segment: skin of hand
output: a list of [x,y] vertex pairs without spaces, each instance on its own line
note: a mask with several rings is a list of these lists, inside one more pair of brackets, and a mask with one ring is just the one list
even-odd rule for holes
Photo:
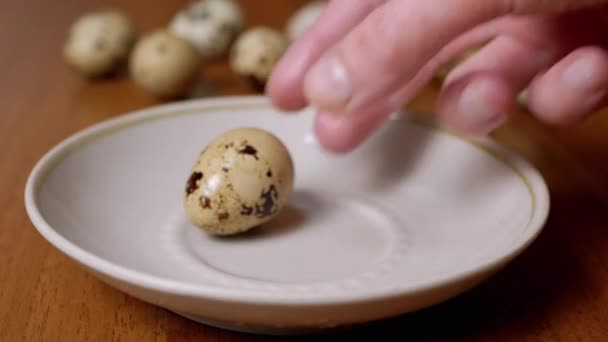
[[520,92],[527,88],[528,108],[538,119],[551,124],[573,124],[605,105],[608,88],[608,0],[356,0],[332,0],[314,26],[291,46],[275,69],[268,83],[267,93],[276,107],[286,111],[295,111],[310,105],[317,110],[314,127],[318,139],[323,147],[335,153],[346,153],[357,147],[393,112],[403,107],[433,76],[438,67],[457,55],[482,42],[484,47],[451,71],[445,81],[437,103],[437,117],[447,128],[466,135],[484,135],[499,127],[506,119]]

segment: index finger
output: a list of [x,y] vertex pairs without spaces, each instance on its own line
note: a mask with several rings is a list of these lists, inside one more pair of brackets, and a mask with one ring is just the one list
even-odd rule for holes
[[368,107],[409,82],[424,65],[445,46],[455,38],[476,26],[507,13],[509,7],[505,5],[509,1],[495,0],[428,0],[424,1],[410,0],[391,0],[378,8],[368,16],[316,63],[308,72],[305,81],[305,93],[309,101],[316,107],[334,112],[366,114],[359,109]]
[[371,12],[387,0],[331,0],[315,24],[301,38],[294,42],[274,69],[268,83],[267,92],[274,104],[283,109],[290,110],[296,110],[306,106],[306,101],[303,92],[303,83],[305,75],[311,65],[329,48],[339,41]]

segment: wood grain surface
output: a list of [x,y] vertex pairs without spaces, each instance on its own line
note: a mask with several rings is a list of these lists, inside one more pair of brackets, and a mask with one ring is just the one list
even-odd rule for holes
[[[163,26],[185,1],[164,1],[20,0],[0,1],[0,197],[0,341],[264,341],[272,338],[235,333],[197,324],[162,309],[137,300],[105,285],[48,244],[34,229],[24,210],[23,193],[26,179],[35,162],[54,145],[74,132],[102,120],[160,103],[137,87],[124,75],[95,82],[86,81],[67,67],[61,58],[61,49],[69,25],[79,14],[102,5],[113,5],[131,14],[142,33]],[[522,111],[513,113],[513,119],[495,134],[500,141],[516,150],[539,168],[549,183],[552,199],[552,210],[546,228],[540,237],[520,258],[483,285],[455,299],[432,308],[340,334],[344,338],[361,337],[387,338],[394,335],[401,340],[562,341],[608,341],[608,113],[602,113],[574,128],[558,128],[541,125]],[[305,1],[269,0],[241,0],[247,15],[246,25],[264,24],[282,28],[288,15]],[[201,76],[213,84],[213,91],[205,95],[251,94],[254,90],[230,72],[225,62],[220,61],[201,68]],[[409,107],[420,111],[433,111],[437,84],[428,87]]]

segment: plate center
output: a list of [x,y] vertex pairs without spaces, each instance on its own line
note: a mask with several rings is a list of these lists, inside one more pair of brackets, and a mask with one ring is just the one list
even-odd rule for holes
[[217,271],[231,275],[261,281],[298,283],[302,282],[331,281],[348,277],[371,271],[380,266],[393,249],[395,231],[399,226],[392,218],[373,205],[353,197],[328,195],[311,192],[299,192],[294,194],[289,205],[279,217],[262,227],[257,228],[243,235],[224,238],[213,237],[188,224],[184,232],[184,242],[200,261]]

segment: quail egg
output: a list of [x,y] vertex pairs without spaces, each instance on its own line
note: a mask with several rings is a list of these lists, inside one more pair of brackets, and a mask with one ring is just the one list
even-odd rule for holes
[[104,75],[117,70],[127,59],[137,35],[135,26],[127,15],[117,10],[105,10],[86,14],[77,19],[71,26],[68,38],[64,45],[63,52],[66,63],[85,76],[92,77]]
[[213,235],[232,235],[248,231],[273,219],[283,210],[292,191],[294,180],[294,168],[292,159],[286,146],[274,135],[264,130],[250,127],[231,129],[211,141],[197,159],[186,182],[184,202],[185,211],[190,221],[202,230]]
[[320,16],[327,5],[327,1],[313,1],[298,9],[289,19],[285,30],[288,39],[291,42],[297,39],[310,29]]
[[249,29],[241,34],[236,40],[231,52],[230,59],[230,63],[232,68],[235,73],[245,78],[259,90],[263,90],[276,64],[282,56],[288,46],[287,40],[283,34],[271,28],[260,26]]
[[147,35],[138,41],[130,58],[130,68],[131,76],[135,82],[148,91],[156,96],[163,97],[172,97],[181,96],[191,88],[198,74],[201,63],[201,59],[195,48],[188,42],[165,30],[158,30]]
[[230,44],[236,35],[240,30],[242,25],[242,13],[238,4],[231,0],[199,0],[191,4],[187,7],[176,14],[169,26],[169,30],[179,37],[188,41],[195,46],[201,55],[206,59],[211,59],[224,54],[228,49]]

